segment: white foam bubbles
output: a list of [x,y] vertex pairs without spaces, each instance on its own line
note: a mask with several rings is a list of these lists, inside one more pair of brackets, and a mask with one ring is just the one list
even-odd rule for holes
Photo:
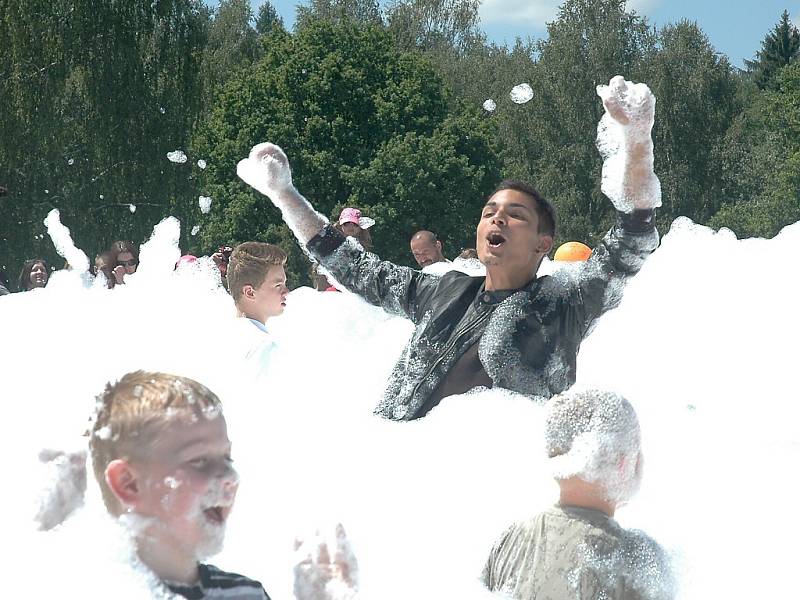
[[[298,289],[290,294],[285,314],[267,322],[277,344],[270,360],[275,371],[252,387],[233,385],[230,336],[236,322],[233,304],[212,268],[176,274],[178,223],[168,219],[155,233],[149,252],[142,251],[140,273],[113,290],[63,286],[0,298],[0,327],[15,344],[0,345],[0,361],[8,370],[4,394],[26,400],[7,404],[2,425],[0,460],[17,485],[8,514],[22,514],[23,498],[37,483],[31,479],[40,449],[79,439],[104,383],[137,368],[171,371],[198,379],[221,396],[242,484],[229,524],[225,550],[213,563],[261,580],[273,597],[291,597],[291,557],[293,537],[311,523],[343,522],[358,558],[364,597],[489,598],[476,581],[492,543],[509,523],[540,511],[557,497],[543,458],[540,405],[497,389],[446,399],[423,421],[391,423],[371,416],[387,375],[412,329],[408,320],[390,317],[349,294]],[[799,409],[790,394],[796,388],[795,345],[800,336],[794,305],[798,290],[794,250],[800,243],[800,225],[788,228],[773,240],[739,240],[680,220],[628,288],[620,308],[603,317],[594,332],[584,343],[577,363],[580,383],[621,391],[639,413],[646,460],[642,492],[617,516],[623,525],[640,527],[682,558],[682,598],[782,597],[792,584],[794,541],[800,528],[784,511],[763,510],[765,498],[792,498],[798,490],[792,475],[800,458]],[[141,586],[109,548],[114,543],[92,482],[85,510],[67,523],[75,535],[30,534],[31,523],[11,522],[5,539],[29,559],[53,556],[52,572],[81,578],[83,598],[125,597]],[[415,575],[398,579],[398,569]],[[738,526],[752,516],[753,526]]]
[[533,97],[533,91],[530,85],[526,83],[522,83],[513,87],[510,93],[510,97],[513,102],[517,104],[524,104],[530,101]]
[[72,269],[78,272],[85,272],[89,270],[89,260],[85,253],[76,247],[71,239],[69,229],[62,224],[60,220],[60,213],[58,209],[53,209],[48,214],[44,221],[48,234],[51,238],[56,249],[60,256],[66,259]]
[[186,163],[188,159],[187,155],[181,150],[175,150],[167,153],[167,157],[170,162],[181,164]]
[[[771,240],[753,239],[737,241],[728,230],[719,233],[679,218],[640,274],[629,283],[620,308],[604,317],[582,348],[578,366],[579,380],[595,386],[612,387],[627,395],[639,413],[645,453],[645,471],[641,494],[621,514],[627,522],[642,528],[678,552],[684,565],[683,598],[698,598],[706,596],[740,598],[756,595],[782,595],[791,584],[786,575],[791,568],[784,540],[796,536],[800,529],[777,512],[760,510],[765,497],[783,497],[797,493],[797,483],[784,477],[800,459],[800,435],[796,426],[800,410],[788,397],[796,386],[795,347],[800,331],[793,304],[799,287],[794,277],[788,277],[794,247],[800,242],[800,225],[796,223]],[[755,510],[760,522],[738,538],[735,546],[725,543],[732,524]],[[774,576],[764,579],[748,574],[763,573],[768,568]],[[766,554],[744,550],[764,547],[772,549]],[[739,574],[734,582],[725,572]]]

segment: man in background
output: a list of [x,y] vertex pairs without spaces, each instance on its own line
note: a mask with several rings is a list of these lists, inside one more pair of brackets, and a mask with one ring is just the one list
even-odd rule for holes
[[420,268],[424,268],[432,264],[447,261],[442,252],[442,243],[432,231],[422,230],[414,234],[410,241],[411,252]]

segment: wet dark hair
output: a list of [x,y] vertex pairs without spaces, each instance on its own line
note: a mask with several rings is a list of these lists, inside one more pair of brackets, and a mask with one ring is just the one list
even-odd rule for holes
[[534,188],[528,184],[518,180],[510,179],[504,179],[498,186],[490,196],[490,198],[499,192],[505,190],[513,190],[524,194],[534,199],[535,203],[535,211],[539,220],[538,229],[538,233],[549,235],[554,238],[556,234],[556,217],[555,210],[551,203],[546,199]]
[[138,249],[134,243],[129,241],[120,240],[113,242],[108,251],[112,253],[115,262],[116,262],[119,254],[126,252],[132,254],[138,265],[139,259],[139,253]]
[[47,273],[47,280],[49,283],[50,272],[50,268],[48,264],[44,259],[39,258],[35,258],[26,261],[23,265],[18,281],[18,290],[21,292],[30,290],[30,274],[36,264],[41,263]]

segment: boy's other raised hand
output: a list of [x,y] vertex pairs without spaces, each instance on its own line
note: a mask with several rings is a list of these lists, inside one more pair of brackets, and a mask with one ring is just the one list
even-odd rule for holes
[[278,206],[280,202],[280,196],[293,187],[291,172],[287,156],[280,147],[268,142],[258,144],[252,148],[248,157],[240,161],[237,165],[237,175],[249,185],[270,198]]

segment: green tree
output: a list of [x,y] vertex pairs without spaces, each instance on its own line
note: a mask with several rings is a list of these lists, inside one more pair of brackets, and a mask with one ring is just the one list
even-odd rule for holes
[[308,6],[302,5],[297,7],[296,29],[301,29],[319,19],[337,23],[345,21],[351,21],[366,25],[382,25],[383,21],[378,0],[310,0]]
[[401,263],[412,264],[408,251],[408,243],[413,233],[421,229],[434,230],[443,242],[446,252],[453,255],[461,249],[475,246],[475,227],[486,197],[500,179],[500,161],[493,158],[492,129],[489,122],[479,118],[475,111],[466,111],[459,115],[449,117],[429,136],[411,132],[390,139],[366,166],[349,169],[344,176],[353,189],[347,202],[359,206],[376,220],[376,245],[386,257]]
[[479,0],[395,0],[387,9],[387,20],[389,28],[401,48],[426,50],[441,49],[453,49],[461,52],[468,47],[474,38],[479,37],[477,28],[479,20],[478,16]]
[[655,37],[646,20],[635,13],[626,11],[624,0],[567,0],[559,10],[558,18],[548,25],[548,38],[537,43],[538,60],[530,71],[520,74],[519,81],[529,83],[535,94],[527,104],[508,106],[506,117],[517,125],[507,128],[509,140],[506,152],[510,172],[527,176],[558,209],[561,236],[565,239],[577,239],[593,245],[613,221],[613,207],[600,191],[600,171],[602,162],[594,145],[597,124],[603,113],[602,104],[595,92],[597,84],[607,84],[613,76],[622,75],[632,81],[644,81],[645,58],[653,51]]
[[70,67],[65,56],[68,50],[68,13],[65,4],[36,1],[6,5],[0,16],[0,122],[0,184],[7,188],[7,195],[0,200],[0,266],[7,266],[12,281],[23,260],[33,255],[45,255],[46,244],[38,239],[43,231],[41,222],[49,205],[47,194],[51,188],[56,190],[52,171],[43,167],[48,164],[57,165],[62,164],[61,139],[64,131],[56,124],[60,101]]
[[[59,207],[78,244],[93,253],[114,239],[126,237],[140,242],[168,211],[172,197],[193,193],[189,167],[168,162],[166,153],[184,147],[202,101],[199,67],[208,14],[199,2],[188,0],[134,1],[122,3],[100,3],[76,0],[69,2],[7,2],[0,16],[0,61],[5,78],[0,143],[0,178],[10,191],[0,208],[1,264],[18,265],[24,257],[39,253],[54,258],[49,240],[41,239],[43,218],[52,207]],[[135,214],[128,210],[129,203],[138,206]]]
[[763,89],[769,86],[775,74],[783,67],[795,61],[800,55],[800,33],[791,21],[788,11],[784,10],[779,21],[770,33],[768,33],[762,42],[762,48],[757,53],[755,60],[751,61],[745,60],[746,66],[759,88]]
[[[463,198],[481,199],[499,179],[499,161],[491,143],[491,127],[473,111],[452,112],[447,92],[429,62],[417,54],[400,54],[384,29],[315,19],[293,35],[283,33],[270,36],[265,57],[249,71],[233,79],[221,95],[216,109],[198,130],[194,145],[195,151],[210,158],[203,185],[216,200],[201,240],[209,250],[222,242],[239,242],[253,238],[285,243],[280,215],[267,200],[233,177],[236,164],[254,144],[268,139],[282,146],[291,160],[296,186],[311,199],[318,210],[331,216],[344,205],[354,203],[374,211],[379,221],[374,230],[375,249],[385,258],[410,263],[406,240],[397,241],[423,221],[434,227],[437,215],[448,215],[438,233],[454,242],[464,238],[463,219],[475,222],[475,207],[461,204]],[[417,220],[399,204],[414,202]],[[449,216],[462,210],[462,221]]]
[[729,136],[730,146],[735,153],[737,170],[728,172],[727,203],[707,223],[714,228],[725,227],[732,229],[741,237],[771,237],[785,226],[800,220],[800,62],[795,62],[776,73],[772,87],[760,92],[736,123]]
[[[208,39],[203,50],[203,79],[205,83],[205,105],[212,104],[216,93],[237,70],[249,66],[261,56],[262,52],[258,39],[259,33],[253,25],[257,24],[253,15],[249,0],[221,0],[213,19],[208,28]],[[266,12],[263,19],[269,18]],[[261,21],[264,26],[268,21]],[[263,6],[272,7],[269,3]]]
[[717,150],[724,142],[726,133],[741,110],[738,80],[727,58],[718,54],[697,24],[686,21],[659,30],[657,48],[652,52],[645,79],[657,98],[656,117],[653,133],[655,149],[655,168],[661,179],[663,204],[659,217],[662,223],[668,223],[681,214],[697,221],[705,221],[720,208],[721,165],[717,158]]
[[273,29],[285,30],[284,23],[282,18],[273,4],[269,0],[259,7],[255,20],[255,28],[259,35],[266,35],[272,33]]

